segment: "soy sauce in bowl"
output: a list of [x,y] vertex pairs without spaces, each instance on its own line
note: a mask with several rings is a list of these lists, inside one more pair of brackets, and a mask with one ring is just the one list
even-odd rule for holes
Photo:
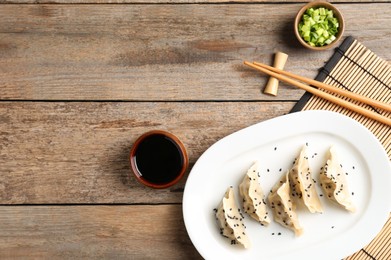
[[138,180],[145,185],[155,188],[166,188],[175,184],[182,178],[188,165],[188,159],[184,145],[180,141],[177,137],[165,131],[155,130],[156,131],[147,132],[136,140],[131,150],[130,158],[132,171]]

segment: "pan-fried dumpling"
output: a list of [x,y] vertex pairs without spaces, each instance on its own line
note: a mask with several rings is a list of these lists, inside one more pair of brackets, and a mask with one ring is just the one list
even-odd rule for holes
[[355,212],[355,207],[353,204],[352,199],[348,187],[346,179],[345,174],[337,157],[334,146],[329,149],[329,157],[325,165],[322,169],[320,173],[320,179],[321,185],[325,193],[329,199],[335,202],[343,207],[347,210],[351,212]]
[[301,235],[303,231],[298,221],[297,215],[295,211],[295,205],[291,199],[291,192],[289,180],[289,170],[275,185],[268,196],[269,205],[272,209],[274,218],[275,221],[283,226],[288,228],[294,231],[296,236]]
[[318,196],[313,179],[311,175],[311,171],[309,166],[307,153],[306,150],[306,146],[304,146],[301,151],[299,155],[295,160],[294,165],[290,171],[290,177],[292,189],[292,196],[296,196],[303,201],[305,205],[311,213],[319,212],[323,212],[319,197]]
[[250,248],[250,242],[245,232],[245,226],[243,222],[244,217],[240,210],[236,205],[233,191],[233,187],[229,187],[226,192],[222,200],[217,209],[215,208],[216,218],[220,227],[220,233],[225,237],[231,239],[231,244],[236,244],[238,243],[242,245],[246,248]]
[[242,182],[239,186],[239,192],[242,198],[243,202],[243,210],[262,225],[268,225],[270,222],[270,218],[269,218],[263,192],[259,183],[258,177],[259,171],[259,165],[257,161],[255,164],[253,164],[244,177]]

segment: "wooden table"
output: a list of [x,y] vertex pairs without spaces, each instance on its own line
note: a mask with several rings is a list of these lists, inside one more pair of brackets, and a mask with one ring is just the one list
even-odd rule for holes
[[[243,60],[256,60],[271,64],[273,55],[278,50],[290,55],[285,69],[313,79],[319,69],[334,51],[312,52],[300,47],[294,37],[292,26],[293,18],[304,2],[260,1],[145,0],[0,0],[0,123],[0,258],[31,258],[188,259],[201,259],[188,236],[183,222],[181,205],[183,192],[188,173],[199,156],[217,140],[235,131],[253,124],[288,113],[304,92],[281,83],[278,97],[261,94],[267,78],[242,65]],[[190,157],[190,167],[182,181],[169,189],[155,190],[141,186],[130,173],[128,158],[130,147],[139,135],[153,129],[167,130],[178,136],[186,146]],[[390,43],[391,1],[359,1],[348,3],[335,3],[344,15],[347,22],[345,36],[352,35],[385,60],[391,60]],[[389,259],[391,253],[387,251],[371,258],[369,250],[360,250],[350,259]]]

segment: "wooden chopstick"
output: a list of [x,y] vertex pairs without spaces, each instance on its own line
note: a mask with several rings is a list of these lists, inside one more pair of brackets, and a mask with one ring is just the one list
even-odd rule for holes
[[384,103],[380,101],[369,98],[356,93],[335,87],[315,80],[304,77],[285,71],[272,67],[262,63],[252,62],[256,65],[277,73],[283,75],[296,79],[311,85],[324,89],[329,91],[352,99],[372,106],[391,112],[391,105]]
[[[245,61],[244,64],[255,69],[278,79],[282,81],[292,85],[300,88],[315,95],[353,111],[370,118],[385,124],[391,126],[391,119],[357,105],[356,105],[345,100],[324,92],[315,88],[292,79],[280,74],[274,72],[265,68],[249,62]],[[334,91],[334,86],[333,89]]]

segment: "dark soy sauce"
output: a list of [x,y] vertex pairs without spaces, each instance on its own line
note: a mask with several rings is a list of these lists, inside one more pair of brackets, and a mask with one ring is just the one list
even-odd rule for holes
[[176,143],[170,138],[161,134],[155,134],[145,138],[139,145],[135,153],[135,164],[142,178],[151,183],[160,184],[167,183],[174,180],[180,173],[184,163],[184,159],[180,149]]

